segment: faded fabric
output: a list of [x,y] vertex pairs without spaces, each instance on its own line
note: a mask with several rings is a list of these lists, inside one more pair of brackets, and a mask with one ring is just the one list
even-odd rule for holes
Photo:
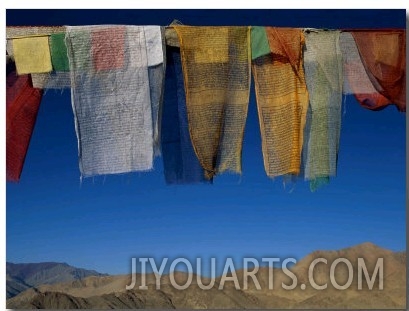
[[13,39],[13,50],[16,67],[18,74],[43,73],[51,72],[52,68],[48,36],[37,36],[35,37],[29,37],[17,39]]
[[173,28],[166,28],[165,33],[165,39],[166,45],[174,47],[180,47],[179,40],[178,36],[176,32]]
[[6,88],[6,175],[7,181],[12,181],[19,182],[22,171],[29,144],[36,120],[42,96],[42,90],[36,89],[32,87],[29,75],[17,75],[15,69],[13,64],[7,67]]
[[152,169],[154,148],[152,114],[148,65],[148,55],[151,51],[147,49],[147,44],[144,26],[79,26],[67,28],[66,41],[70,65],[72,91],[72,103],[78,140],[80,168],[83,177],[107,174],[123,173],[135,171],[146,171]]
[[60,71],[54,72],[46,73],[31,74],[32,81],[33,87],[43,89],[69,89],[71,86],[71,77],[69,72],[64,72]]
[[381,100],[376,96],[373,98],[370,96],[356,96],[361,105],[369,109],[380,109],[384,107],[388,104],[395,104],[399,111],[406,111],[406,35],[405,30],[387,30],[385,31],[352,31],[351,33],[355,40],[364,66],[369,77],[377,91],[389,101]]
[[148,62],[148,72],[150,91],[150,96],[152,111],[153,132],[154,150],[154,155],[158,157],[161,153],[160,136],[161,138],[161,121],[163,96],[165,80],[165,68],[166,68],[164,60],[166,51],[165,44],[164,27],[152,26],[144,26],[144,30],[146,43]]
[[202,166],[205,170],[207,178],[211,178],[217,173],[229,171],[241,174],[241,157],[243,134],[247,115],[249,99],[251,58],[250,37],[250,27],[206,27],[174,26],[179,38],[186,96],[186,101],[190,135],[192,140],[193,147]]
[[267,55],[270,53],[270,49],[269,42],[267,38],[266,27],[255,26],[251,26],[251,40],[252,60],[262,56]]
[[305,157],[304,162],[305,168],[305,179],[311,181],[310,185],[312,190],[316,190],[317,186],[324,184],[328,177],[336,175],[337,160],[339,144],[341,121],[342,88],[343,84],[342,56],[339,44],[340,31],[323,31],[317,30],[305,33],[306,47],[304,55],[305,78],[309,94],[309,108],[307,116],[303,153]]
[[36,35],[50,35],[56,33],[65,32],[66,27],[64,26],[7,26],[6,29],[6,39],[12,39],[20,37],[24,37]]
[[344,81],[343,88],[343,93],[347,95],[356,94],[369,94],[377,92],[375,88],[369,78],[366,72],[353,36],[348,32],[342,32],[340,35],[339,43],[342,54],[343,62]]
[[308,105],[308,94],[304,74],[302,54],[304,43],[304,36],[302,30],[294,28],[278,28],[266,27],[271,54],[253,60],[253,72],[254,76],[263,152],[264,164],[267,175],[273,178],[280,175],[291,174],[298,175],[300,171],[301,155],[303,143],[303,135]]
[[148,67],[148,72],[150,91],[150,97],[152,112],[153,131],[154,153],[155,156],[160,156],[161,152],[160,143],[161,121],[163,99],[164,83],[165,68],[163,63],[155,66]]
[[167,47],[166,79],[162,120],[162,138],[161,140],[165,179],[167,184],[192,184],[208,181],[205,177],[205,172],[201,166],[194,151],[190,137],[189,131],[182,69],[180,52],[179,48],[173,47]]

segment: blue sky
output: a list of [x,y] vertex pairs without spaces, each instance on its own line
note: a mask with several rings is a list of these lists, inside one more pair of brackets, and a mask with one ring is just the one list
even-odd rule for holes
[[[301,180],[296,183],[292,192],[278,179],[274,181],[265,176],[254,92],[251,93],[243,150],[243,175],[222,175],[216,178],[213,185],[167,186],[164,181],[162,159],[156,159],[154,172],[136,173],[85,179],[80,184],[75,131],[69,91],[47,91],[43,99],[21,179],[19,184],[7,183],[7,261],[19,262],[62,261],[77,266],[114,274],[129,272],[131,257],[218,257],[281,257],[292,256],[300,258],[317,249],[337,249],[368,241],[393,250],[405,250],[405,185],[405,133],[406,117],[393,106],[378,112],[364,110],[351,95],[347,97],[342,122],[338,175],[329,185],[314,193],[310,192],[308,183]],[[405,11],[355,11],[238,11],[234,12],[180,11],[141,12],[137,10],[80,12],[70,11],[39,11],[35,14],[25,11],[13,11],[7,10],[7,25],[153,24],[167,25],[175,18],[190,25],[237,25],[241,24],[336,28],[405,27]]]

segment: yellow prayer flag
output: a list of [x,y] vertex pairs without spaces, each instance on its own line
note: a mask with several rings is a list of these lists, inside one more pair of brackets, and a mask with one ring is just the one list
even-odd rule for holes
[[174,26],[179,38],[184,81],[189,129],[193,147],[201,165],[206,172],[206,176],[209,180],[216,174],[227,171],[241,173],[241,155],[244,129],[246,121],[250,93],[251,69],[250,28],[241,26],[215,27],[180,26]]
[[304,45],[304,36],[301,29],[291,28],[279,28],[267,27],[266,32],[271,53],[257,58],[253,62],[253,71],[262,142],[264,164],[267,175],[273,178],[285,174],[299,175],[300,169],[304,130],[306,120],[309,98],[304,75],[302,54]]
[[39,36],[37,37],[29,37],[23,38],[13,39],[13,49],[17,72],[20,76],[22,74],[39,73],[44,73],[52,71],[52,66],[49,45],[48,40],[48,36]]

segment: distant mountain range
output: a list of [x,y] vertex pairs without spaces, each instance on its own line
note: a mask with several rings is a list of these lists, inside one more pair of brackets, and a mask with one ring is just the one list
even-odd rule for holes
[[[368,242],[351,247],[335,251],[315,251],[298,262],[290,269],[298,278],[298,284],[307,284],[304,291],[299,285],[293,290],[285,290],[280,287],[282,282],[289,284],[290,280],[281,269],[274,268],[274,290],[268,290],[268,281],[269,269],[265,267],[261,268],[256,275],[263,290],[257,290],[251,280],[247,290],[236,290],[231,282],[226,282],[223,290],[218,290],[217,285],[208,291],[200,289],[194,276],[192,284],[185,290],[176,290],[170,283],[169,275],[162,276],[160,290],[155,289],[155,279],[153,274],[147,275],[148,290],[139,290],[137,286],[132,290],[125,290],[126,285],[130,284],[130,275],[120,275],[112,276],[100,274],[94,271],[79,269],[63,264],[52,263],[52,265],[63,265],[50,273],[49,262],[33,273],[28,269],[14,270],[13,275],[19,275],[18,279],[27,280],[32,284],[36,281],[36,285],[30,285],[25,281],[16,291],[26,289],[16,296],[7,300],[7,308],[16,309],[64,309],[83,309],[142,308],[183,309],[229,308],[240,309],[244,308],[315,309],[337,308],[368,309],[406,309],[406,253],[387,250]],[[375,288],[371,292],[366,286],[361,290],[357,290],[357,261],[359,257],[363,258],[371,275],[378,258],[384,258],[384,289],[381,291],[377,289],[378,280],[375,284]],[[354,273],[353,284],[348,290],[338,290],[331,286],[329,269],[332,262],[339,257],[347,258],[352,264]],[[327,265],[315,266],[314,279],[318,284],[328,283],[328,288],[321,291],[313,289],[308,279],[308,267],[315,258],[324,258],[328,261]],[[344,284],[347,279],[345,265],[340,264],[336,271],[336,279],[339,284]],[[177,272],[174,277],[179,285],[187,278],[187,273]],[[243,285],[243,270],[236,271],[240,284]],[[47,280],[48,284],[39,285],[43,280]],[[42,279],[42,268],[47,271]],[[82,272],[73,274],[72,269]],[[217,277],[216,284],[222,279]],[[7,283],[7,292],[11,291]],[[57,271],[61,272],[63,276],[59,276]],[[64,281],[53,282],[64,278]]]
[[102,276],[106,275],[97,272],[93,270],[87,270],[73,267],[65,263],[48,262],[40,263],[32,263],[16,264],[8,262],[6,264],[6,297],[10,298],[15,296],[26,289],[45,284],[53,284],[72,281],[82,279],[91,276]]

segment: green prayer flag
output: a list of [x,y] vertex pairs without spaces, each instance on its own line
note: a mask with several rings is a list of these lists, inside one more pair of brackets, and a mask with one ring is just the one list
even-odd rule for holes
[[251,40],[252,60],[253,60],[261,56],[267,55],[267,54],[271,53],[269,44],[266,32],[265,27],[256,26],[252,26],[251,31]]
[[67,55],[67,49],[64,41],[65,37],[65,33],[59,33],[57,34],[52,34],[50,37],[50,44],[51,58],[54,71],[69,71],[69,63]]
[[326,177],[318,177],[310,181],[310,189],[313,193],[314,192],[320,188],[329,184],[330,181],[329,176],[324,176]]

